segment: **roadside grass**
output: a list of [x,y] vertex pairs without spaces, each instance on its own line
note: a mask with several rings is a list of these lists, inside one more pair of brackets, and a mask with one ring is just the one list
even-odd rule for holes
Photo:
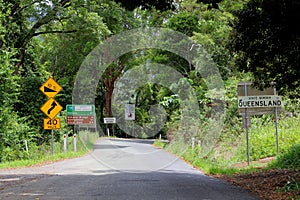
[[296,145],[290,148],[286,153],[279,156],[278,157],[277,159],[270,163],[268,167],[271,168],[291,169],[295,169],[300,170],[300,144],[296,144]]
[[235,174],[241,174],[255,172],[255,171],[263,169],[266,165],[265,163],[252,163],[248,166],[247,164],[243,164],[242,166],[238,167],[236,167],[232,165],[225,160],[221,159],[218,160],[214,159],[212,155],[207,155],[209,156],[202,158],[204,157],[195,156],[195,153],[192,153],[193,149],[189,149],[182,155],[182,159],[190,163],[195,167],[198,168],[208,175],[215,175],[219,174],[231,176]]
[[[300,172],[300,114],[299,116],[288,118],[283,116],[279,121],[279,146],[280,152],[278,156],[277,154],[274,122],[271,116],[253,117],[252,123],[249,132],[250,156],[250,166],[247,165],[247,156],[245,135],[245,131],[240,129],[232,129],[232,133],[229,126],[227,132],[223,134],[218,142],[214,147],[212,152],[206,156],[201,156],[201,146],[195,145],[193,149],[191,144],[188,144],[188,148],[183,152],[179,150],[182,143],[175,141],[168,143],[161,141],[155,141],[155,145],[165,149],[170,152],[180,157],[184,160],[205,173],[205,174],[231,181],[243,187],[247,188],[252,187],[252,192],[257,192],[257,184],[262,188],[261,195],[267,191],[277,196],[283,196],[287,199],[300,199],[300,180],[297,172]],[[270,181],[269,188],[266,188],[260,184],[263,181]],[[251,187],[246,181],[252,182]]]
[[[247,156],[245,136],[245,132],[240,132],[238,136],[232,137],[238,133],[226,133],[226,135],[221,136],[220,140],[211,153],[204,157],[200,157],[201,149],[196,145],[193,150],[190,144],[189,147],[184,153],[178,149],[184,144],[177,142],[166,143],[165,141],[156,140],[154,144],[180,157],[208,174],[219,174],[230,175],[238,173],[249,173],[261,170],[266,170],[279,168],[292,169],[300,169],[300,116],[292,117],[290,118],[282,117],[278,124],[279,124],[279,142],[280,154],[277,156],[276,146],[275,129],[274,122],[271,116],[264,116],[262,117],[253,117],[251,127],[249,133],[250,155],[250,165],[248,166],[246,162]],[[260,162],[261,159],[270,158],[276,158],[272,161]]]
[[197,152],[197,148],[193,151],[192,148],[187,149],[184,153],[180,154],[171,148],[168,148],[168,143],[159,140],[155,140],[154,145],[155,146],[165,149],[170,152],[176,155],[180,156],[180,158],[187,162],[194,167],[197,168],[202,171],[206,174],[214,175],[219,174],[228,175],[232,175],[238,173],[248,173],[256,171],[259,167],[260,169],[262,165],[258,164],[252,165],[245,167],[240,168],[232,167],[228,166],[226,161],[218,160],[219,161],[214,160],[210,157],[211,156],[203,158],[198,156]]
[[161,140],[158,140],[158,139],[154,141],[153,145],[160,148],[165,148],[167,144],[168,143]]
[[46,155],[43,157],[39,158],[27,159],[19,160],[8,162],[0,163],[0,169],[18,168],[23,167],[27,167],[31,166],[48,164],[54,162],[66,159],[74,158],[79,157],[84,155],[89,151],[87,150],[80,150],[82,151],[72,152],[60,153],[56,153],[52,155]]
[[27,156],[22,159],[10,161],[2,162],[0,164],[0,169],[18,168],[38,165],[42,165],[67,159],[80,157],[86,154],[93,149],[95,143],[97,139],[99,139],[97,133],[83,131],[78,134],[77,133],[76,152],[74,150],[74,141],[73,137],[67,137],[67,149],[64,153],[63,145],[63,141],[55,142],[54,147],[54,154],[52,154],[52,145],[45,145],[37,147],[35,146],[29,146],[29,150]]

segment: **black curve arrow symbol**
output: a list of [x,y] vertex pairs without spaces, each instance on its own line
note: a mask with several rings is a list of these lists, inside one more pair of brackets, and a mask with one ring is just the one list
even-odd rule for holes
[[52,104],[51,103],[51,108],[48,108],[50,109],[46,112],[50,115],[51,111],[57,106],[57,104],[54,100]]

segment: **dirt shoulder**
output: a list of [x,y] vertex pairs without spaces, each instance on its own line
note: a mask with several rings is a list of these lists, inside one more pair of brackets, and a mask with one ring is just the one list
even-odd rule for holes
[[250,191],[263,199],[268,200],[296,200],[300,199],[300,173],[298,170],[276,169],[271,170],[260,170],[257,172],[253,172],[249,174],[236,174],[232,176],[222,175],[214,175],[214,177],[219,178]]

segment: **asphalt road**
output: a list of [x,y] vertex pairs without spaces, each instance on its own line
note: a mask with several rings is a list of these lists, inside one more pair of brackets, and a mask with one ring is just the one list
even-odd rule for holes
[[134,140],[106,139],[98,141],[93,152],[81,158],[71,159],[43,166],[9,170],[0,170],[0,199],[11,199],[15,200],[24,199],[58,199],[87,200],[91,199],[110,200],[186,200],[253,200],[258,198],[250,194],[246,191],[217,179],[206,176],[199,171],[193,168],[175,156],[152,146],[151,141],[143,140]]

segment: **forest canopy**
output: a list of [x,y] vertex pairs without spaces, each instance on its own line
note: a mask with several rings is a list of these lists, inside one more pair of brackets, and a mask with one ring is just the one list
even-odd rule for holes
[[[98,45],[102,44],[114,35],[141,27],[160,27],[180,32],[195,42],[193,48],[203,47],[215,64],[221,75],[227,90],[225,99],[222,105],[226,107],[226,117],[224,129],[234,126],[240,122],[237,110],[236,84],[240,81],[252,81],[264,88],[274,81],[279,92],[294,98],[299,96],[300,30],[299,26],[300,18],[299,14],[300,2],[296,0],[159,0],[152,1],[146,0],[137,1],[115,0],[34,0],[0,0],[0,113],[0,162],[27,157],[24,147],[24,140],[29,141],[31,148],[37,150],[50,144],[50,136],[43,128],[43,114],[39,109],[47,99],[38,89],[51,75],[64,89],[54,98],[64,107],[72,102],[72,92],[77,73],[86,56]],[[200,115],[190,120],[200,120],[205,125],[217,105],[211,95],[216,95],[217,91],[209,91],[204,79],[195,69],[193,63],[167,50],[153,49],[138,49],[113,60],[98,83],[95,93],[95,103],[97,119],[103,126],[103,117],[112,117],[114,106],[111,101],[115,85],[124,74],[137,66],[146,66],[156,63],[172,67],[183,76],[172,87],[173,91],[179,91],[187,84],[192,86],[201,111]],[[175,132],[181,113],[180,106],[182,102],[172,90],[159,85],[146,83],[143,87],[138,88],[134,93],[136,108],[136,124],[152,124],[150,111],[152,105],[161,105],[167,113],[167,123],[158,133],[167,138]],[[62,133],[69,133],[73,130],[65,124],[63,128],[55,133],[55,140],[60,142]],[[128,136],[116,126],[115,135],[121,137]],[[144,132],[136,137],[147,137]],[[230,134],[239,135],[240,128],[235,132]],[[65,119],[65,113],[61,112],[61,118]],[[197,127],[202,130],[208,127]],[[101,126],[97,129],[105,129]]]

